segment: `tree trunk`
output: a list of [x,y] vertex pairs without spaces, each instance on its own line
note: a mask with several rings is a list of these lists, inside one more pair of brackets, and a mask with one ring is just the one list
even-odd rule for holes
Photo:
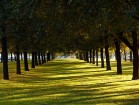
[[46,63],[46,53],[43,54],[44,63]]
[[24,67],[25,71],[29,71],[28,65],[27,52],[28,51],[24,51]]
[[83,60],[83,56],[82,52],[79,52],[80,61],[81,60]]
[[21,51],[20,55],[21,53],[21,60],[23,60],[23,55]]
[[133,75],[132,79],[134,80],[139,79],[139,63],[138,58],[139,60],[138,51],[138,45],[137,32],[132,32],[133,44]]
[[80,54],[76,53],[76,59],[79,59],[79,55]]
[[121,60],[120,46],[120,42],[116,39],[113,41],[115,42],[116,52],[117,66],[117,74],[122,74]]
[[15,62],[17,58],[16,56],[16,53],[14,53],[14,58]]
[[125,49],[124,52],[124,57],[125,61],[127,61],[127,57],[125,56],[127,56],[126,51]]
[[133,60],[132,55],[132,51],[130,51],[130,62],[134,61]]
[[85,61],[88,63],[89,62],[88,51],[85,51]]
[[90,50],[90,63],[92,63],[92,50]]
[[132,31],[132,33],[133,45],[123,36],[123,32],[119,33],[119,37],[122,41],[123,42],[132,50],[133,54],[133,75],[132,80],[134,80],[139,79],[139,65],[138,61],[139,63],[138,58],[139,60],[138,51],[138,44],[137,31],[135,30],[136,31]]
[[38,55],[39,65],[43,64],[41,63],[40,52],[38,52]]
[[98,49],[96,49],[96,66],[98,66]]
[[35,68],[35,54],[36,53],[32,52],[32,63],[31,68]]
[[83,60],[86,61],[86,54],[84,50],[83,53]]
[[44,64],[44,57],[42,52],[41,54],[42,64]]
[[52,53],[52,60],[55,59],[55,55],[52,51],[51,55]]
[[92,63],[95,64],[95,50],[93,48],[93,59]]
[[100,49],[101,57],[101,68],[104,68],[104,61],[103,52],[103,48]]
[[109,52],[108,48],[109,50],[109,45],[107,45],[105,46],[105,50],[106,62],[106,70],[111,70],[110,61],[109,56]]
[[50,52],[47,52],[47,62],[50,61]]
[[11,51],[11,61],[13,61],[13,55]]
[[38,66],[37,54],[37,52],[35,52],[35,65]]
[[1,64],[3,62],[2,53],[1,51]]
[[31,54],[30,52],[29,55],[29,60],[31,60],[31,56],[30,58]]
[[2,28],[1,26],[2,38],[2,54],[3,68],[3,79],[5,80],[9,80],[8,66],[8,57],[7,53],[8,55],[7,50],[7,39],[5,31],[5,26],[3,26]]
[[20,61],[20,57],[19,46],[17,44],[17,48],[16,51],[17,49],[16,54],[16,72],[17,74],[21,74]]

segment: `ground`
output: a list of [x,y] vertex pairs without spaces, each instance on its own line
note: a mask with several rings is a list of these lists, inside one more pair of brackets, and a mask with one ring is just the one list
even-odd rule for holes
[[[24,71],[22,66],[22,75],[16,75],[15,72],[15,62],[11,62],[9,63],[10,67],[9,69],[10,73],[10,80],[6,81],[2,79],[0,81],[0,105],[139,105],[139,81],[137,80],[131,80],[132,76],[132,64],[129,62],[122,62],[123,68],[123,74],[121,75],[116,75],[116,69],[115,65],[116,65],[114,61],[111,62],[112,67],[112,71],[106,71],[106,69],[99,66],[98,67],[92,64],[90,64],[80,60],[67,58],[65,59],[61,58],[63,59],[57,59],[46,63],[46,64],[36,67],[36,69],[32,69],[31,68],[29,72]],[[2,76],[2,71],[1,73],[1,78]],[[23,63],[20,65],[23,66]]]

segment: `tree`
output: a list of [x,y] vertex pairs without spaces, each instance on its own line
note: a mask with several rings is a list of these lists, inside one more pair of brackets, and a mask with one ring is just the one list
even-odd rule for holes
[[6,25],[7,20],[10,16],[12,10],[11,7],[11,1],[9,0],[1,0],[0,3],[0,25],[1,33],[2,47],[2,51],[3,65],[3,79],[5,80],[9,80],[8,67],[8,63],[7,48],[7,35],[6,37],[7,23]]

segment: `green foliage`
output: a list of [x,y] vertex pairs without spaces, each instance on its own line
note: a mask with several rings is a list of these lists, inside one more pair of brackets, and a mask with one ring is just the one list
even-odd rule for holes
[[68,1],[60,0],[55,1],[53,0],[30,0],[32,1],[24,0],[12,0],[10,1],[6,0],[2,0],[0,4],[6,4],[0,6],[0,14],[1,20],[1,24],[5,18],[7,30],[8,31],[7,35],[11,44],[9,44],[14,46],[18,43],[23,51],[27,45],[28,51],[37,50],[44,50],[44,51],[48,50],[55,51],[59,50],[66,51],[82,49],[90,49],[105,46],[105,42],[102,40],[105,40],[105,34],[109,35],[109,42],[115,38],[110,36],[113,34],[116,35],[117,33],[130,31],[137,28],[138,24],[138,12],[139,8],[138,3],[133,0],[96,0],[86,0],[88,1],[80,0],[66,0]]

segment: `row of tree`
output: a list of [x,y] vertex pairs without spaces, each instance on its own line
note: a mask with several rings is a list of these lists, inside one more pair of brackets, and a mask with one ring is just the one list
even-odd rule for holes
[[[44,53],[47,51],[52,52],[73,51],[82,50],[89,51],[101,49],[102,52],[105,47],[105,52],[109,57],[109,48],[115,48],[117,57],[117,73],[121,75],[122,71],[120,65],[121,65],[120,56],[121,43],[123,43],[132,50],[133,54],[133,80],[139,79],[139,67],[138,62],[139,64],[138,47],[138,37],[139,3],[137,0],[93,0],[59,0],[30,0],[32,1],[24,0],[0,0],[0,23],[2,48],[3,62],[3,69],[5,73],[8,72],[7,59],[7,49],[11,52],[16,52],[17,56],[20,51],[25,52],[35,52]],[[6,43],[8,39],[8,44]],[[109,68],[108,63],[107,67]],[[5,79],[8,77],[4,77]]]
[[[121,60],[122,62],[121,53],[122,53],[119,48],[118,46],[118,49],[116,48],[117,46],[115,45],[115,49],[112,49],[110,51],[112,51],[110,54],[109,51],[109,50],[106,49],[107,48],[103,49],[104,48],[89,50],[90,51],[86,50],[80,50],[77,52],[76,53],[76,58],[82,60],[83,60],[89,63],[96,64],[97,67],[99,63],[99,58],[100,60],[101,68],[104,68],[105,66],[104,59],[106,59],[106,71],[112,70],[111,69],[111,65],[110,60],[112,59],[117,61],[117,65],[116,63],[117,69],[117,74],[122,74],[122,67]],[[133,55],[131,51],[130,52],[130,56],[129,56],[130,58],[129,59],[131,63],[133,59],[132,57]],[[124,54],[124,58],[125,62],[127,60],[126,58],[127,56],[125,51]],[[115,50],[116,49],[117,51],[114,52],[112,50]]]

